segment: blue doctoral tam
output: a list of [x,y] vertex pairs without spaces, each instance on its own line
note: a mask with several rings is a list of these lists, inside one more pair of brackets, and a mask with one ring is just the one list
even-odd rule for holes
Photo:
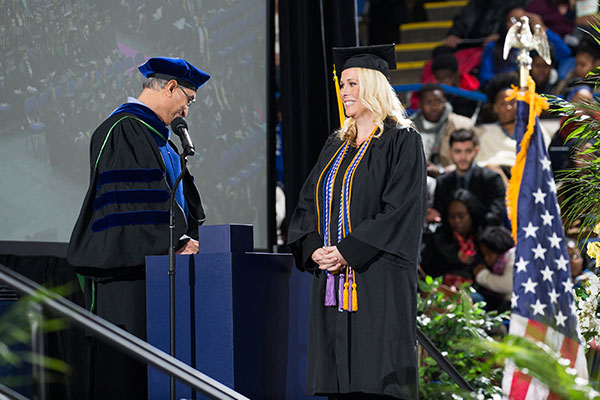
[[181,58],[154,57],[149,59],[143,64],[138,67],[139,70],[144,77],[151,78],[151,77],[168,80],[175,79],[179,84],[192,90],[196,90],[206,82],[211,76]]

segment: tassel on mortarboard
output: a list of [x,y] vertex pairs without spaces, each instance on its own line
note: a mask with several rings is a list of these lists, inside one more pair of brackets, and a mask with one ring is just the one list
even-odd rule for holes
[[340,95],[340,87],[338,78],[336,74],[336,69],[334,64],[333,72],[334,84],[335,82],[336,96],[338,105],[338,109],[340,121],[340,127],[343,126],[345,119],[345,115],[342,101]]

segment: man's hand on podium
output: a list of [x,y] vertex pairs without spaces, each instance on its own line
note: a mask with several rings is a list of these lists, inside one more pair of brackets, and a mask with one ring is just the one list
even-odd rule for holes
[[199,247],[198,241],[190,238],[181,248],[176,251],[176,254],[181,254],[185,255],[196,254],[198,253]]

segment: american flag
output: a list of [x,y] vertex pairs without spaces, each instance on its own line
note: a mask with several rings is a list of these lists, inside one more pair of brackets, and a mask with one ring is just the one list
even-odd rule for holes
[[[516,230],[517,243],[516,250],[512,302],[512,312],[509,333],[544,342],[560,352],[563,357],[569,360],[580,376],[587,378],[587,368],[583,345],[578,342],[576,313],[569,259],[549,157],[536,116],[533,133],[528,144],[523,139],[528,124],[529,104],[518,100],[515,136],[518,144],[517,152],[521,151],[521,144],[527,147],[521,177],[518,170],[519,157],[511,179],[517,179],[518,196]],[[503,382],[503,390],[510,400],[552,398],[552,393],[536,380],[515,368],[514,364],[507,362]],[[509,215],[511,205],[509,189]]]

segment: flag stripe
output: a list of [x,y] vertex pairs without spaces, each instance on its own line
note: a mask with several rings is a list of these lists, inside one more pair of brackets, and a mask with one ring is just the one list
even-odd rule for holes
[[[577,320],[572,310],[574,306],[573,283],[570,273],[569,257],[558,205],[555,185],[548,154],[536,116],[542,108],[540,97],[536,95],[533,81],[528,77],[528,93],[515,95],[518,101],[514,135],[517,142],[519,171],[515,170],[510,184],[509,209],[513,231],[516,237],[516,250],[515,259],[519,267],[514,274],[511,322],[509,330],[511,334],[524,337],[547,344],[566,358],[582,377],[588,378],[583,346],[579,344],[576,330]],[[521,400],[557,398],[547,387],[518,369],[510,362],[506,362],[503,390],[509,399]]]
[[519,370],[515,368],[513,375],[512,383],[510,390],[510,400],[525,400],[527,397],[527,393],[529,389],[532,377],[523,373]]
[[570,366],[571,368],[575,367],[575,363],[577,359],[577,355],[579,346],[579,343],[567,337],[565,337],[563,341],[562,346],[560,352],[562,357],[568,359],[570,362]]
[[529,386],[527,393],[526,400],[536,400],[547,399],[550,393],[550,391],[536,379],[532,379]]
[[527,323],[525,334],[524,336],[535,340],[545,342],[546,335],[548,328],[547,326],[537,321],[529,320]]

